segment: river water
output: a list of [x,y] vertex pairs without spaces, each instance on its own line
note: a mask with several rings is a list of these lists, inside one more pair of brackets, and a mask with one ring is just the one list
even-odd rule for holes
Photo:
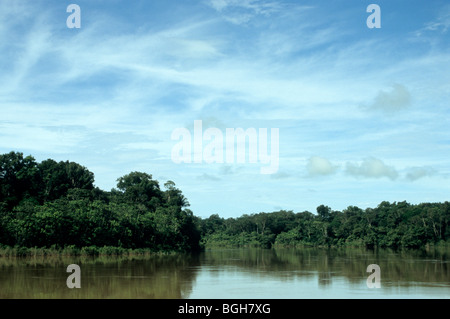
[[[387,250],[303,248],[299,249],[224,249],[210,250],[197,254],[181,254],[161,256],[75,257],[0,258],[0,298],[32,298],[109,298],[132,299],[142,298],[159,299],[173,298],[198,299],[292,299],[327,298],[339,299],[392,298],[450,298],[450,248],[400,251]],[[72,275],[67,270],[67,265],[75,264],[80,267],[79,280],[81,288],[67,288],[67,278]],[[373,264],[380,266],[376,278],[366,268]],[[373,286],[378,281],[379,289]]]

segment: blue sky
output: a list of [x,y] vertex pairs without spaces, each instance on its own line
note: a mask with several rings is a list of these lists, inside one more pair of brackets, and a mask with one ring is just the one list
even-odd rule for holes
[[[40,161],[48,159],[77,161],[92,171],[100,188],[108,190],[116,186],[116,179],[132,171],[146,171],[161,183],[172,179],[188,198],[195,215],[203,217],[216,213],[226,217],[279,210],[312,211],[321,203],[339,211],[349,206],[374,207],[382,201],[439,202],[450,200],[450,3],[446,1],[353,0],[327,1],[202,0],[198,1],[126,1],[122,0],[56,1],[2,0],[0,7],[0,152],[19,151]],[[202,120],[204,129],[214,127],[225,132],[226,128],[279,128],[279,170],[271,175],[260,174],[260,165],[249,163],[173,163],[170,153],[176,142],[170,138],[176,128],[193,130],[194,120]],[[71,2],[81,7],[81,29],[70,29],[66,27],[67,7]],[[366,7],[373,2],[381,7],[381,29],[368,29]]]

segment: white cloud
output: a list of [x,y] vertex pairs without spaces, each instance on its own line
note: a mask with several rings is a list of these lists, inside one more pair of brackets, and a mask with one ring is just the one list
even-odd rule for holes
[[257,14],[268,14],[272,12],[277,11],[280,7],[280,2],[270,2],[258,0],[210,0],[208,4],[217,11],[221,12],[227,9],[234,8],[239,8],[248,10]]
[[225,20],[234,24],[239,25],[245,24],[257,16],[260,15],[267,17],[281,9],[282,5],[280,2],[271,1],[251,0],[210,0],[207,4],[218,12],[223,16]]
[[316,156],[314,156],[309,158],[307,165],[307,170],[309,175],[312,176],[330,175],[336,172],[337,166],[333,165],[328,159]]
[[376,158],[371,157],[365,159],[359,164],[355,163],[347,162],[346,169],[346,173],[351,176],[367,178],[381,178],[386,177],[392,180],[394,180],[398,177],[398,173],[394,167],[386,165],[384,162]]

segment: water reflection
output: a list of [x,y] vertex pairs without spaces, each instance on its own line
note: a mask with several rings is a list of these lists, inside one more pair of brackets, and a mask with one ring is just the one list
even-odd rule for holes
[[[450,298],[450,286],[449,249],[416,250],[406,251],[351,249],[327,249],[306,248],[302,249],[248,249],[212,250],[197,254],[182,254],[165,256],[119,257],[102,257],[92,258],[70,257],[26,258],[0,258],[0,298],[158,298],[326,298],[372,298],[377,297]],[[382,289],[369,289],[365,283],[369,274],[366,271],[368,264],[379,264],[381,271]],[[78,264],[81,268],[81,289],[68,289],[65,281],[69,275],[66,271],[68,264]]]
[[[341,298],[450,298],[450,271],[448,267],[449,249],[417,250],[404,251],[353,249],[327,249],[305,248],[304,249],[248,250],[223,250],[206,252],[201,259],[202,266],[216,271],[204,271],[197,276],[197,283],[190,298]],[[366,282],[369,275],[366,271],[369,264],[379,264],[381,272],[382,289],[369,289]],[[220,287],[220,290],[213,290],[213,286]],[[246,274],[240,277],[236,272]]]
[[397,252],[392,250],[371,250],[350,248],[346,249],[328,249],[305,248],[301,249],[276,249],[270,250],[258,249],[236,250],[213,250],[203,254],[201,261],[202,265],[235,266],[247,271],[261,271],[270,276],[279,276],[283,278],[298,276],[311,276],[318,273],[321,281],[326,281],[335,276],[342,276],[351,282],[355,282],[367,277],[366,269],[369,264],[378,264],[384,273],[384,280],[407,285],[415,281],[433,283],[449,282],[450,276],[450,270],[448,266],[449,249],[420,250],[401,251]]
[[[144,298],[171,299],[186,298],[192,289],[192,284],[194,280],[195,272],[186,271],[190,266],[199,266],[199,255],[179,255],[170,256],[122,257],[73,258],[65,257],[33,258],[20,259],[6,258],[0,258],[0,298],[120,298],[133,299]],[[70,274],[65,271],[69,264],[78,264],[81,269],[81,289],[68,289],[66,283],[66,279]]]

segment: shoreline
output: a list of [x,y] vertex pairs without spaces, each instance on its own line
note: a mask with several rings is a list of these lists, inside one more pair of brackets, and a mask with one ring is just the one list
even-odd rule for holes
[[71,246],[65,247],[38,247],[0,246],[0,257],[7,258],[36,257],[87,257],[110,256],[146,256],[169,255],[180,253],[186,253],[185,251],[167,250],[156,250],[148,248],[125,248],[109,246],[97,247],[99,246],[75,247]]

